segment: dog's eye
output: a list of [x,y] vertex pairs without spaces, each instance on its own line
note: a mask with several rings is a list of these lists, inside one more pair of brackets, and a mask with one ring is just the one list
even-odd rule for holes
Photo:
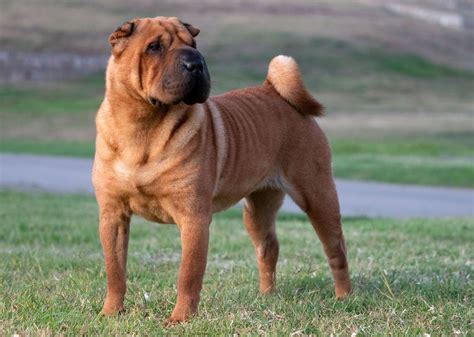
[[154,42],[150,44],[147,49],[150,51],[154,52],[162,50],[161,49],[161,44],[158,42]]

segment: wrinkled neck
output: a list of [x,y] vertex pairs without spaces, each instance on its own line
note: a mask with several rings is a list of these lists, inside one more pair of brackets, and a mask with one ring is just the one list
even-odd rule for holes
[[[106,76],[106,91],[105,98],[107,101],[113,118],[119,122],[123,122],[129,125],[137,123],[141,124],[143,123],[147,124],[152,120],[160,119],[161,116],[169,110],[169,106],[154,106],[148,101],[146,95],[135,88],[129,79],[123,79],[124,74],[122,74],[120,70],[115,67],[114,71],[108,70]],[[114,62],[112,56],[108,63]]]
[[98,120],[98,130],[106,128],[110,138],[119,143],[119,147],[126,147],[134,144],[137,148],[146,143],[151,139],[153,134],[161,133],[160,128],[166,130],[166,121],[186,112],[190,107],[182,103],[171,106],[153,105],[148,101],[147,96],[142,90],[137,89],[130,78],[115,64],[110,68],[110,63],[114,61],[112,56],[109,61],[109,65],[106,77],[106,90],[104,102],[100,113],[102,116]]

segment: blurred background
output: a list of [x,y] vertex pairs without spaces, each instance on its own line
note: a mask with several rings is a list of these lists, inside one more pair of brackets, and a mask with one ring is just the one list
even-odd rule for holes
[[123,22],[134,17],[175,16],[200,28],[201,32],[197,39],[198,47],[206,57],[212,79],[212,95],[233,89],[263,83],[268,63],[273,56],[280,54],[291,55],[299,62],[306,83],[316,98],[326,106],[326,116],[318,120],[328,134],[333,149],[335,177],[402,183],[467,187],[474,187],[474,96],[474,2],[470,0],[399,0],[387,1],[365,0],[356,1],[268,0],[257,1],[113,0],[1,0],[0,41],[0,101],[1,137],[0,152],[45,154],[92,157],[94,152],[94,117],[104,93],[104,71],[109,52],[108,35]]

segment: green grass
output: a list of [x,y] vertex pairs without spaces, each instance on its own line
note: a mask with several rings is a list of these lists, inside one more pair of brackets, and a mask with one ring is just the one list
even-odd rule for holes
[[365,59],[370,58],[374,65],[379,71],[386,72],[390,72],[395,74],[404,75],[415,78],[424,78],[431,79],[449,76],[451,77],[472,78],[473,74],[472,71],[465,71],[444,65],[434,63],[426,59],[416,55],[411,54],[389,54],[377,51],[369,50],[370,51],[360,54]]
[[[89,81],[85,81],[82,83],[69,84],[61,88],[60,85],[49,87],[3,87],[0,91],[0,98],[2,101],[2,110],[10,113],[23,114],[23,117],[35,118],[40,111],[42,118],[48,118],[68,114],[75,114],[97,109],[103,97],[104,89],[104,84],[98,85],[101,89],[95,91],[95,95],[91,97],[90,93],[85,90],[89,85],[95,85],[94,77]],[[101,82],[105,81],[102,77]]]
[[[37,84],[33,83],[16,85],[4,85],[0,86],[0,99],[2,103],[0,111],[4,116],[6,122],[12,120],[16,122],[20,120],[23,122],[30,123],[36,120],[48,121],[52,118],[63,117],[79,117],[83,120],[90,122],[90,112],[96,112],[104,96],[105,90],[105,73],[100,73],[80,79],[61,82],[54,82]],[[74,127],[74,124],[68,127]]]
[[17,140],[12,140],[0,141],[0,152],[13,153],[27,153],[41,155],[73,156],[74,157],[93,157],[95,152],[95,146],[93,142],[66,141],[62,142],[54,141],[39,141]]
[[[288,335],[295,332],[302,334],[348,335],[356,331],[361,335],[435,335],[470,334],[473,314],[474,288],[472,283],[474,254],[472,250],[474,226],[474,219],[455,219],[433,220],[422,219],[402,220],[351,218],[343,220],[355,293],[343,301],[335,301],[329,271],[319,242],[305,217],[294,215],[279,216],[278,228],[281,250],[278,272],[278,290],[270,296],[258,295],[258,278],[253,249],[242,224],[240,211],[234,210],[216,215],[212,224],[208,264],[199,316],[189,323],[166,329],[161,325],[171,312],[175,299],[180,246],[178,231],[174,226],[162,226],[139,220],[133,221],[129,253],[128,291],[126,301],[127,312],[119,317],[107,318],[99,315],[105,290],[105,277],[100,245],[97,233],[97,207],[93,198],[78,196],[56,196],[45,194],[30,194],[2,191],[0,195],[0,281],[0,334],[52,335],[155,335],[165,333],[176,335],[215,334],[257,334]],[[149,301],[144,300],[144,293],[149,295]]]
[[474,165],[473,138],[471,134],[445,136],[439,135],[420,139],[416,137],[408,137],[404,140],[396,138],[370,139],[358,138],[354,139],[336,138],[331,141],[333,154],[333,166],[335,177],[346,178],[358,180],[371,180],[385,182],[428,185],[444,185],[462,187],[474,187]]

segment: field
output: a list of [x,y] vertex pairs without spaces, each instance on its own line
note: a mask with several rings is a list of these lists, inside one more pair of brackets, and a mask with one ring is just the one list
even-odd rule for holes
[[179,234],[175,226],[162,226],[135,219],[132,225],[129,254],[127,312],[119,317],[106,318],[99,315],[105,290],[105,276],[97,228],[97,208],[94,198],[78,196],[59,196],[1,191],[0,196],[0,221],[1,294],[0,313],[0,334],[122,335],[127,334],[154,335],[165,332],[173,334],[232,334],[239,333],[349,335],[354,332],[364,335],[384,334],[405,335],[468,335],[472,330],[474,288],[472,283],[474,254],[471,248],[474,228],[473,219],[405,220],[350,218],[343,220],[355,292],[343,302],[335,300],[329,271],[319,242],[305,217],[282,214],[277,225],[281,248],[278,272],[278,290],[270,296],[258,295],[258,278],[253,248],[243,226],[239,209],[216,215],[212,225],[208,264],[199,316],[190,323],[165,330],[162,324],[171,312],[176,296],[176,281],[180,256]]

